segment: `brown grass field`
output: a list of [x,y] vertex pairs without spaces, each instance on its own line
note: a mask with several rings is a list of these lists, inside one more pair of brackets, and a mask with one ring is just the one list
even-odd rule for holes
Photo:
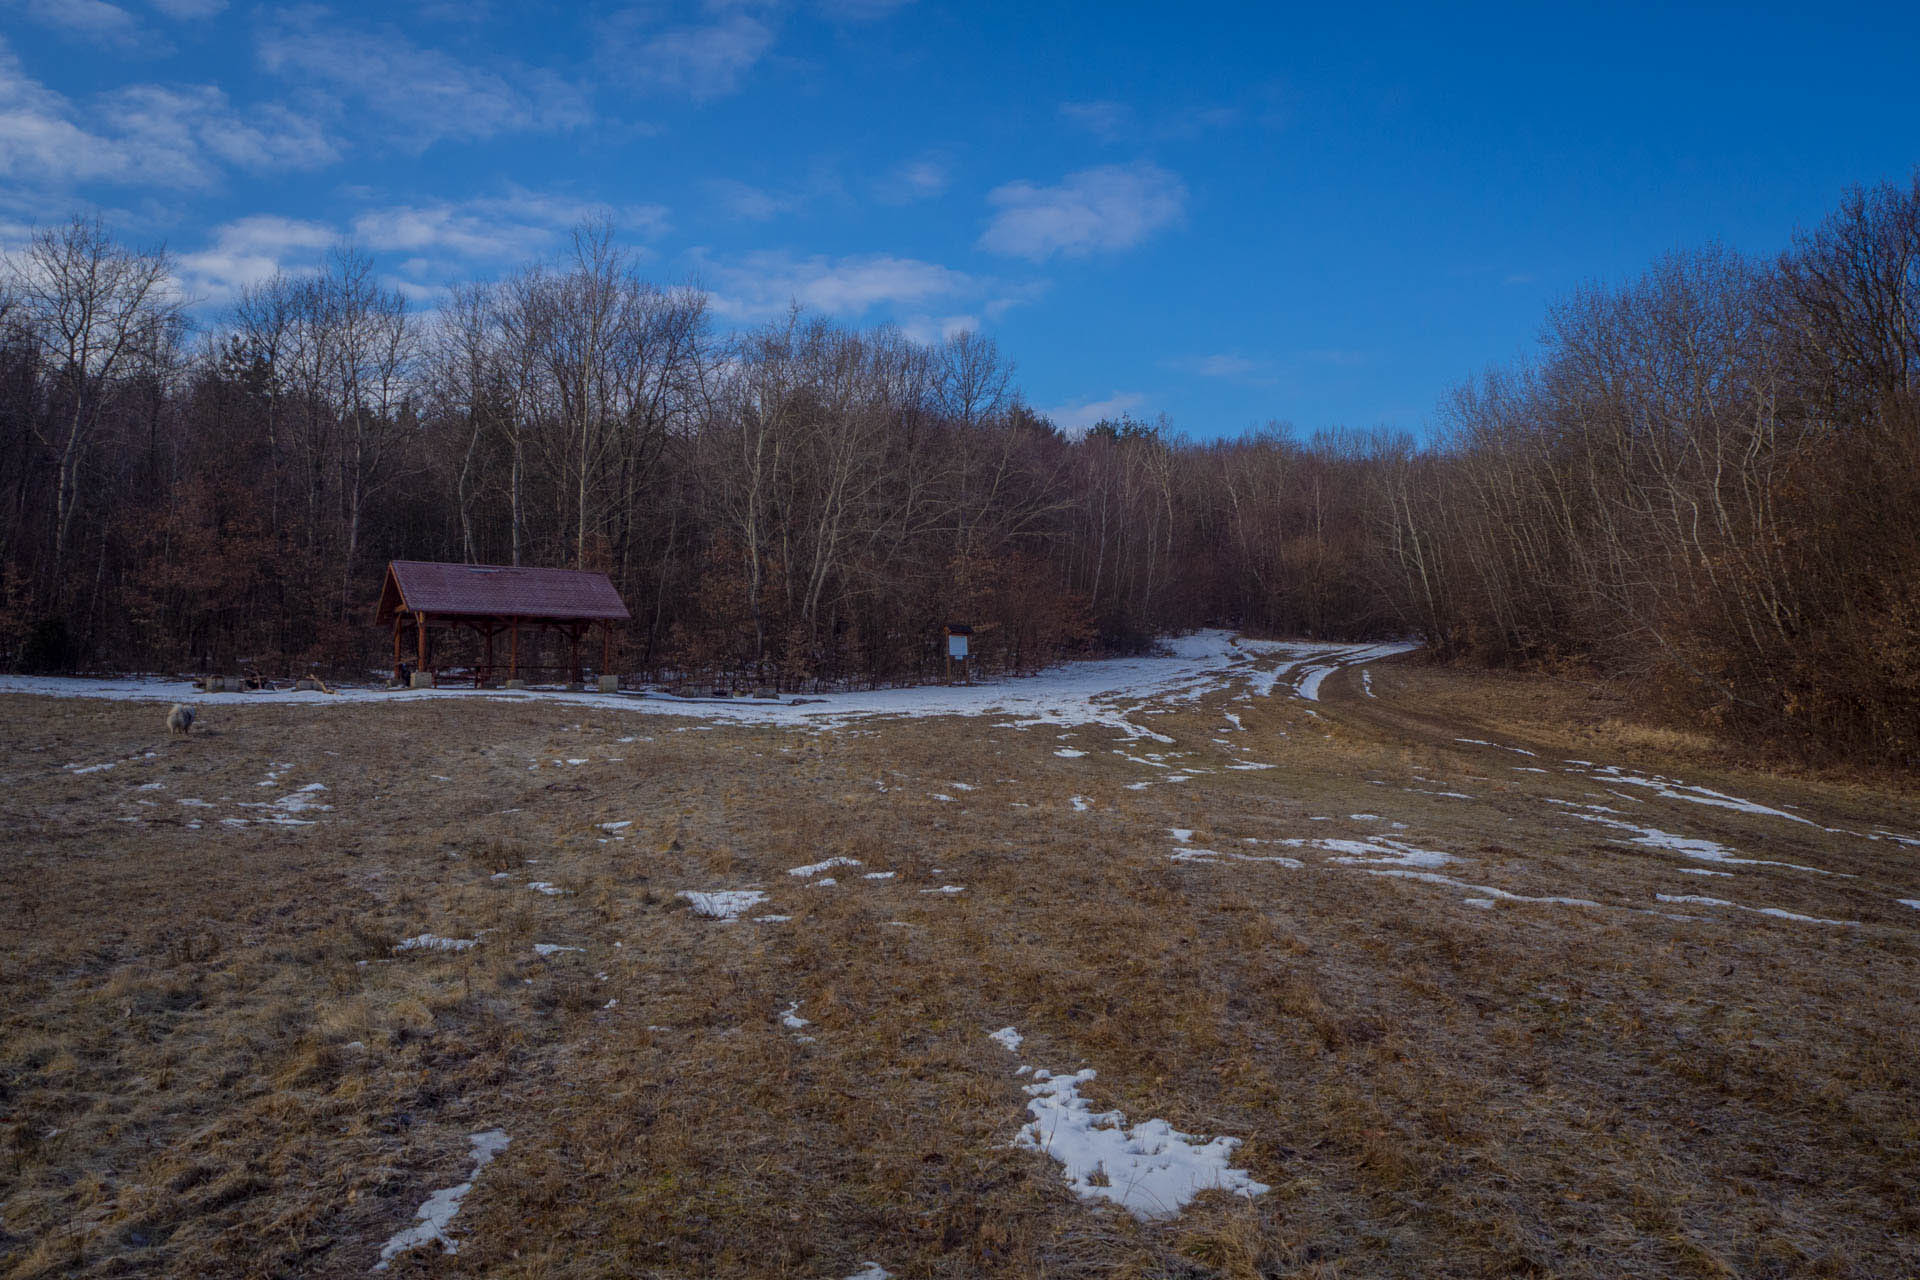
[[[1894,784],[1779,777],[1740,766],[1686,735],[1635,728],[1605,696],[1569,684],[1392,662],[1330,678],[1321,703],[1215,694],[1135,717],[1175,742],[1127,741],[1111,728],[1006,727],[997,717],[873,720],[838,730],[714,727],[692,719],[468,696],[381,705],[209,707],[191,739],[170,741],[154,704],[0,696],[6,892],[0,911],[0,1277],[365,1275],[429,1194],[469,1179],[468,1134],[508,1133],[448,1228],[458,1253],[429,1244],[394,1257],[390,1276],[850,1277],[871,1260],[898,1277],[1910,1276],[1920,1272],[1920,916],[1920,848],[1868,834],[1920,834],[1920,802]],[[1147,1221],[1074,1195],[1046,1155],[1011,1145],[1028,1114],[1019,1065],[1096,1071],[1095,1104],[1242,1141],[1232,1160],[1272,1190],[1252,1199],[1209,1191],[1176,1217]],[[1382,872],[1307,842],[1385,836],[1456,859],[1427,873],[1519,897]],[[1814,818],[1814,825],[1597,779],[1567,757],[1666,776]],[[678,891],[751,888],[786,922],[702,919]],[[1781,866],[1697,861],[1635,841],[1633,828],[1680,834]],[[835,856],[860,860],[823,888],[787,870]],[[469,951],[394,950],[421,933],[478,940]],[[1607,805],[1626,827],[1587,820],[1555,801]],[[262,823],[289,793],[330,804]],[[1302,862],[1172,858],[1184,848]],[[1027,1038],[1015,1055],[986,1034],[1010,1024]],[[806,1040],[779,1017],[797,1000]]]

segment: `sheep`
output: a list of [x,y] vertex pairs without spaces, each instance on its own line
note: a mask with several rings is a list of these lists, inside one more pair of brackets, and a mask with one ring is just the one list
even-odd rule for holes
[[176,703],[172,705],[167,716],[167,725],[171,735],[189,736],[195,717],[195,711],[190,705]]

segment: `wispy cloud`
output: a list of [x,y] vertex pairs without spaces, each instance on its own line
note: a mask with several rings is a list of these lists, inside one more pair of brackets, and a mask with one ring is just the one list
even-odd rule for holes
[[184,294],[198,301],[215,304],[230,303],[243,289],[280,273],[296,274],[313,268],[327,248],[342,238],[338,230],[325,224],[270,215],[252,215],[216,227],[208,245],[199,251],[177,255],[176,264]]
[[1188,139],[1239,123],[1243,114],[1239,108],[1228,106],[1186,107],[1145,117],[1125,102],[1108,99],[1063,102],[1058,113],[1066,122],[1107,143],[1138,140],[1169,141]]
[[1317,348],[1303,350],[1297,353],[1298,359],[1307,363],[1345,367],[1357,367],[1367,362],[1369,353],[1361,350],[1345,348]]
[[1226,379],[1242,378],[1265,372],[1268,367],[1266,363],[1230,353],[1220,353],[1169,362],[1174,367],[1203,377]]
[[1132,248],[1156,231],[1177,222],[1183,215],[1188,192],[1183,182],[1172,172],[1145,161],[1123,166],[1104,166],[1073,172],[1056,185],[1043,187],[1019,180],[990,191],[987,201],[998,209],[979,241],[980,247],[996,253],[1041,261],[1057,253],[1072,257]]
[[216,15],[226,9],[228,0],[148,0],[152,7],[168,17],[183,21],[203,20]]
[[177,86],[135,85],[104,96],[99,102],[98,117],[138,147],[185,155],[197,150],[225,164],[251,171],[317,168],[338,160],[340,151],[318,123],[310,117],[275,104],[255,104],[240,110],[231,105],[223,91],[214,85]]
[[900,321],[898,326],[907,336],[924,345],[935,345],[964,332],[978,332],[981,327],[980,317],[972,314],[957,314],[939,317],[924,315],[911,316]]
[[1113,140],[1125,133],[1133,122],[1133,112],[1127,105],[1113,100],[1067,101],[1059,106],[1059,112],[1063,119],[1105,140]]
[[712,290],[715,313],[747,323],[772,318],[794,303],[837,318],[859,318],[878,308],[904,305],[923,308],[944,299],[979,296],[986,283],[945,266],[916,259],[877,254],[832,258],[822,255],[798,257],[780,251],[760,251],[735,260],[717,261],[698,255],[700,279]]
[[441,260],[456,259],[462,263],[510,264],[553,254],[571,228],[589,219],[607,219],[624,238],[649,238],[664,232],[669,214],[663,205],[607,206],[575,199],[516,189],[503,196],[482,197],[460,202],[433,202],[393,205],[363,212],[352,219],[353,239],[371,250],[402,253]]
[[185,292],[203,302],[219,304],[231,301],[242,288],[278,273],[299,274],[316,268],[331,245],[349,242],[395,267],[382,281],[422,303],[436,300],[449,284],[490,275],[558,254],[571,228],[592,217],[610,220],[623,239],[649,238],[665,230],[667,210],[657,205],[604,206],[567,196],[518,189],[470,200],[387,204],[365,209],[340,224],[265,214],[246,216],[215,228],[205,248],[177,256]]
[[481,140],[508,133],[560,130],[586,124],[592,115],[583,93],[551,72],[504,59],[489,67],[471,66],[439,50],[420,47],[391,26],[372,27],[336,20],[323,8],[270,11],[263,16],[255,40],[260,66],[273,73],[303,77],[383,117],[386,135],[411,148],[422,149],[440,139]]
[[792,212],[801,206],[803,199],[797,195],[777,193],[732,179],[715,179],[704,184],[716,204],[729,217],[743,221],[764,222],[784,213]]
[[28,76],[6,45],[0,42],[0,171],[17,181],[30,179],[61,186],[98,182],[172,188],[203,188],[217,185],[226,167],[256,172],[320,167],[340,158],[336,144],[315,121],[270,103],[237,110],[216,85],[132,85],[77,104]]
[[661,28],[651,26],[652,10],[632,7],[602,23],[603,60],[608,68],[635,88],[652,92],[683,95],[701,102],[736,92],[748,72],[771,50],[775,39],[774,27],[757,15],[736,11],[711,21]]
[[867,22],[882,19],[911,4],[914,0],[816,0],[816,7],[823,16],[831,20],[846,22]]
[[900,164],[872,184],[874,198],[886,205],[904,205],[938,196],[946,191],[951,181],[950,165],[940,157],[923,157]]
[[105,0],[19,0],[8,7],[19,9],[31,21],[59,32],[71,38],[108,46],[122,52],[140,50],[149,54],[170,52],[165,42],[150,39],[143,42],[142,24],[130,11]]
[[1070,402],[1042,410],[1056,425],[1069,434],[1080,434],[1103,419],[1113,418],[1130,412],[1144,403],[1146,397],[1140,392],[1117,391],[1102,399]]

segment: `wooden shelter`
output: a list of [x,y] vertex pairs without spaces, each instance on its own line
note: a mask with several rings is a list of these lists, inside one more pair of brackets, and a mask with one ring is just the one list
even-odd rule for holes
[[555,630],[570,644],[569,679],[581,683],[580,641],[597,625],[602,637],[601,675],[612,672],[614,629],[631,621],[631,613],[605,573],[559,569],[405,561],[389,562],[376,616],[378,624],[392,627],[395,677],[402,676],[404,637],[409,626],[416,632],[418,671],[432,673],[437,669],[430,631],[469,628],[482,639],[484,655],[475,673],[482,685],[494,678],[496,637],[506,634],[508,647],[508,679],[519,678],[520,642],[522,628]]

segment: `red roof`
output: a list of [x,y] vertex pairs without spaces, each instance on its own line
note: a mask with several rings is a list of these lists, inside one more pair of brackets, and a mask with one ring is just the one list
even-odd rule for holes
[[559,569],[403,561],[391,561],[377,614],[379,623],[389,623],[398,611],[446,615],[510,617],[574,621],[629,621],[632,616],[605,573]]

